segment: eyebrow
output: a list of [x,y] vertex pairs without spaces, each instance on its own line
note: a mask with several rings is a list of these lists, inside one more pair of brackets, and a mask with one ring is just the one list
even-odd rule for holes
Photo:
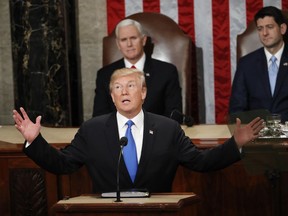
[[[131,80],[126,83],[128,84],[133,83],[137,83],[136,80]],[[117,81],[116,81],[112,84],[115,85],[116,84],[123,85],[123,84]]]

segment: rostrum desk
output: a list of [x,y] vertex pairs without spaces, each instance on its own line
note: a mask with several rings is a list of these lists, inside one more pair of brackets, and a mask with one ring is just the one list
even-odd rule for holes
[[[240,161],[222,170],[208,173],[197,173],[180,167],[177,172],[173,185],[172,192],[193,192],[200,198],[200,202],[197,206],[198,216],[253,216],[257,215],[266,216],[274,216],[277,207],[273,204],[276,194],[275,190],[282,192],[277,194],[277,200],[281,210],[278,215],[284,216],[288,216],[288,177],[287,172],[283,172],[277,179],[276,190],[272,185],[265,174],[251,174],[247,172],[244,161]],[[22,153],[23,143],[23,139],[17,130],[12,126],[2,126],[0,129],[0,216],[17,216],[32,213],[36,213],[33,215],[48,215],[49,209],[57,202],[65,197],[75,197],[85,194],[91,193],[91,184],[90,179],[85,168],[80,169],[79,171],[70,175],[65,175],[57,176],[43,170],[39,167]],[[196,125],[190,128],[183,127],[185,132],[199,148],[209,148],[217,145],[221,145],[225,140],[231,136],[227,125]],[[64,146],[70,142],[78,128],[48,128],[42,127],[42,134],[50,143],[59,148]],[[283,146],[287,152],[287,147],[284,142]]]
[[101,198],[100,195],[84,195],[72,198],[65,200],[61,200],[55,204],[52,208],[52,215],[59,216],[67,216],[71,215],[78,216],[87,216],[98,215],[109,216],[128,215],[132,216],[136,215],[141,216],[159,216],[163,215],[180,216],[190,216],[197,215],[196,205],[199,201],[199,199],[195,194],[191,193],[168,193],[164,194],[152,194],[151,197],[145,198],[121,198],[122,202],[115,202],[115,198]]

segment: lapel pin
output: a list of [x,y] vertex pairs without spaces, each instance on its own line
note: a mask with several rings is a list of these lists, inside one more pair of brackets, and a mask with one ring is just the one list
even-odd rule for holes
[[155,133],[151,130],[149,130],[149,133],[151,134]]
[[150,73],[145,73],[145,76],[150,77]]
[[288,66],[288,63],[286,62],[282,64],[284,65],[282,66]]

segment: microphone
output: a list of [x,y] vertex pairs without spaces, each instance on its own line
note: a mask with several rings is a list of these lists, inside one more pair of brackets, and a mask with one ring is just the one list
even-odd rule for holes
[[175,109],[171,112],[170,117],[170,118],[175,120],[181,124],[184,124],[188,126],[188,127],[192,127],[194,124],[194,120],[192,116],[189,116],[184,114],[178,110],[176,109]]
[[121,137],[119,141],[120,145],[120,150],[118,159],[117,170],[117,183],[116,198],[115,202],[121,202],[120,195],[120,185],[119,176],[120,168],[120,164],[122,153],[123,147],[127,145],[128,141],[127,137]]

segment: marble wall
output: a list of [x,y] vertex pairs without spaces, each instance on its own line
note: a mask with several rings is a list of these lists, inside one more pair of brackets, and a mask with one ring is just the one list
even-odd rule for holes
[[11,42],[10,23],[9,0],[2,0],[0,3],[0,18],[1,22],[0,29],[0,125],[7,124],[13,124],[12,115],[12,110],[14,107],[14,99],[13,76],[12,63]]
[[72,92],[70,87],[72,78],[76,72],[70,65],[71,45],[73,43],[70,34],[74,33],[74,29],[67,26],[73,26],[74,20],[70,24],[69,14],[74,13],[73,7],[69,7],[69,1],[56,0],[52,1],[35,0],[31,1],[27,0],[26,1],[10,0],[11,33],[12,45],[15,105],[17,107],[24,107],[29,116],[33,121],[38,115],[42,115],[42,124],[46,126],[72,126],[72,107],[71,100]]
[[[91,118],[92,114],[93,102],[96,76],[97,70],[102,67],[102,38],[107,35],[106,22],[106,0],[87,0],[83,1],[76,1],[78,6],[76,8],[76,15],[78,27],[77,41],[79,42],[79,67],[81,72],[83,115],[84,120]],[[13,124],[12,116],[11,112],[15,105],[14,104],[15,98],[14,93],[15,89],[13,87],[13,68],[12,63],[11,32],[9,0],[0,1],[0,16],[2,25],[0,25],[0,33],[1,37],[0,44],[0,118],[0,125],[9,124]]]
[[83,109],[84,121],[92,117],[94,95],[96,75],[97,71],[102,67],[102,41],[103,37],[107,35],[107,29],[106,4],[106,0],[89,0],[81,1],[79,0],[78,6],[79,12],[79,39],[80,49],[81,67],[83,102]]

